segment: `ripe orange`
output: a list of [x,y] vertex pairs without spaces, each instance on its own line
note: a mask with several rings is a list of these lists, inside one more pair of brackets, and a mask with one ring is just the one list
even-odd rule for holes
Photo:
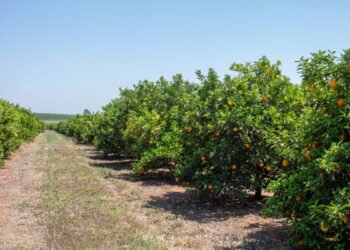
[[296,195],[295,200],[298,202],[300,202],[302,198],[301,195]]
[[314,92],[316,89],[316,85],[312,84],[308,86],[308,88],[310,92]]
[[341,221],[346,224],[349,222],[349,217],[346,215],[345,215],[341,217]]
[[266,167],[266,171],[269,172],[271,171],[271,167],[269,165]]
[[220,136],[220,132],[219,131],[215,131],[214,134],[216,137]]
[[213,189],[213,185],[212,184],[208,184],[207,188],[209,189],[207,190],[212,190]]
[[307,159],[310,160],[311,160],[310,151],[308,150],[306,150],[305,154],[304,154]]
[[264,166],[264,163],[263,162],[259,162],[258,166],[261,168],[265,167]]
[[234,127],[233,130],[233,132],[237,133],[239,129],[236,127]]
[[263,99],[265,102],[268,101],[269,97],[265,95],[263,98]]
[[330,84],[329,82],[330,86],[330,87],[334,88],[338,85],[337,84],[335,80],[330,80]]
[[245,143],[245,146],[248,150],[251,146],[251,144],[247,143],[246,145]]
[[176,182],[180,182],[180,178],[178,177],[176,177],[175,180]]
[[202,155],[201,158],[202,161],[206,161],[206,156],[204,155]]
[[317,147],[317,143],[315,142],[313,142],[311,147],[313,148],[311,149],[316,149]]
[[288,160],[283,160],[282,162],[282,166],[285,167],[287,167],[289,164]]
[[234,163],[231,167],[231,169],[235,171],[237,169],[237,165],[235,164]]
[[188,127],[187,126],[186,131],[190,133],[191,131],[192,133],[193,128],[192,127]]
[[337,100],[337,104],[339,107],[343,107],[344,103],[344,100],[345,99],[341,98]]
[[235,102],[231,99],[230,98],[227,102],[228,106],[232,106],[234,103]]

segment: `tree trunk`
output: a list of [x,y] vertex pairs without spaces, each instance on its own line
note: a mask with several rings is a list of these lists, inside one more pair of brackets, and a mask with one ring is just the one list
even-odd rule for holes
[[253,197],[257,200],[260,200],[262,197],[262,188],[261,187],[257,187],[255,190],[255,197]]

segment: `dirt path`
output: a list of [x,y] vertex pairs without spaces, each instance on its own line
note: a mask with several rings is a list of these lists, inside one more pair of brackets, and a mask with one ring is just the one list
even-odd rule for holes
[[42,229],[39,224],[30,207],[26,207],[26,204],[31,204],[33,200],[37,200],[40,194],[37,190],[37,183],[42,179],[41,172],[35,163],[37,155],[43,146],[42,140],[44,136],[40,135],[34,142],[22,145],[13,158],[5,163],[4,168],[0,169],[0,249],[8,249],[19,248],[36,249],[43,244],[42,233]]
[[14,158],[6,163],[5,168],[0,171],[0,249],[154,249],[289,249],[286,244],[285,227],[282,221],[277,219],[264,219],[259,210],[261,204],[253,203],[242,206],[230,206],[226,208],[212,205],[208,202],[203,202],[187,193],[184,188],[165,175],[159,176],[151,176],[141,179],[135,178],[132,173],[129,160],[105,159],[90,146],[76,145],[71,140],[48,130],[32,143],[22,146]]

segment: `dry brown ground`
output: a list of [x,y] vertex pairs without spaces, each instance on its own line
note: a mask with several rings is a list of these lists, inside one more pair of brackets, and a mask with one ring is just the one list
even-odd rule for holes
[[28,207],[25,210],[25,204],[29,203],[33,200],[37,200],[40,195],[37,189],[38,182],[41,178],[41,173],[37,165],[33,164],[38,153],[42,146],[43,135],[41,135],[33,142],[22,145],[13,158],[7,161],[4,168],[0,168],[0,249],[21,249],[25,247],[27,249],[36,249],[43,244],[42,231],[44,230],[39,225],[37,218],[33,214],[33,210]]
[[252,202],[241,206],[235,205],[226,207],[203,201],[187,192],[167,176],[150,176],[142,179],[134,177],[130,168],[131,160],[105,159],[90,146],[76,145],[70,140],[53,132],[47,132],[39,136],[35,142],[22,146],[14,158],[6,163],[5,168],[0,170],[0,249],[34,248],[75,249],[97,248],[102,249],[274,249],[289,249],[286,242],[285,225],[281,219],[264,219],[260,212],[261,204]]
[[224,206],[201,200],[187,192],[183,186],[179,186],[171,177],[164,174],[160,176],[156,174],[140,178],[134,176],[130,167],[131,160],[111,159],[105,159],[92,146],[78,145],[90,158],[89,163],[94,168],[103,170],[97,170],[104,175],[104,182],[119,200],[124,200],[123,204],[131,216],[142,224],[147,226],[147,230],[165,241],[167,248],[174,249],[290,249],[287,245],[286,226],[282,219],[264,218],[260,211],[262,204],[257,202],[249,202],[244,205]]

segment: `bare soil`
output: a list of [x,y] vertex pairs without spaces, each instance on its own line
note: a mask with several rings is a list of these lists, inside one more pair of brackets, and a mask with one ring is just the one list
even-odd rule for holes
[[[96,243],[96,232],[100,232],[101,245],[94,245],[94,249],[223,249],[289,249],[286,236],[286,226],[283,220],[278,218],[264,218],[260,211],[263,204],[259,202],[248,202],[243,205],[223,205],[204,200],[186,190],[183,186],[179,185],[165,172],[155,174],[140,178],[134,176],[131,169],[132,159],[106,159],[91,146],[73,144],[71,140],[48,130],[33,142],[23,145],[12,159],[6,162],[4,169],[0,169],[0,249],[86,249],[88,245],[84,244],[73,245],[74,241],[89,241]],[[129,241],[113,241],[103,242],[103,238],[110,237],[111,232],[117,237],[127,237]],[[64,200],[57,203],[55,190],[60,186],[64,192]],[[93,209],[89,197],[96,192],[104,199],[93,201]],[[115,204],[118,214],[114,220],[115,214],[108,214],[109,208]],[[66,227],[64,220],[75,221]],[[83,226],[88,226],[90,230],[83,229]],[[85,230],[83,235],[79,230]],[[81,196],[75,195],[78,191]],[[125,245],[116,245],[121,242]],[[50,233],[53,229],[56,233]]]
[[33,211],[25,205],[35,202],[41,194],[37,190],[37,185],[41,178],[41,173],[38,167],[35,163],[36,157],[42,146],[41,141],[44,135],[40,135],[34,142],[22,145],[12,159],[7,161],[2,169],[0,167],[0,249],[37,249],[43,245],[42,228],[39,224],[37,219],[34,215]]
[[[281,218],[264,218],[261,212],[262,202],[251,201],[244,204],[226,205],[214,203],[200,198],[190,192],[186,192],[186,188],[175,182],[173,177],[162,171],[156,174],[151,174],[144,177],[136,177],[131,170],[132,159],[106,159],[91,146],[79,145],[80,149],[84,151],[90,159],[89,163],[94,168],[99,168],[103,170],[104,182],[119,200],[125,200],[124,204],[130,215],[142,224],[147,226],[148,231],[164,240],[168,249],[292,249],[287,245],[286,225]],[[124,189],[120,189],[122,185]]]

